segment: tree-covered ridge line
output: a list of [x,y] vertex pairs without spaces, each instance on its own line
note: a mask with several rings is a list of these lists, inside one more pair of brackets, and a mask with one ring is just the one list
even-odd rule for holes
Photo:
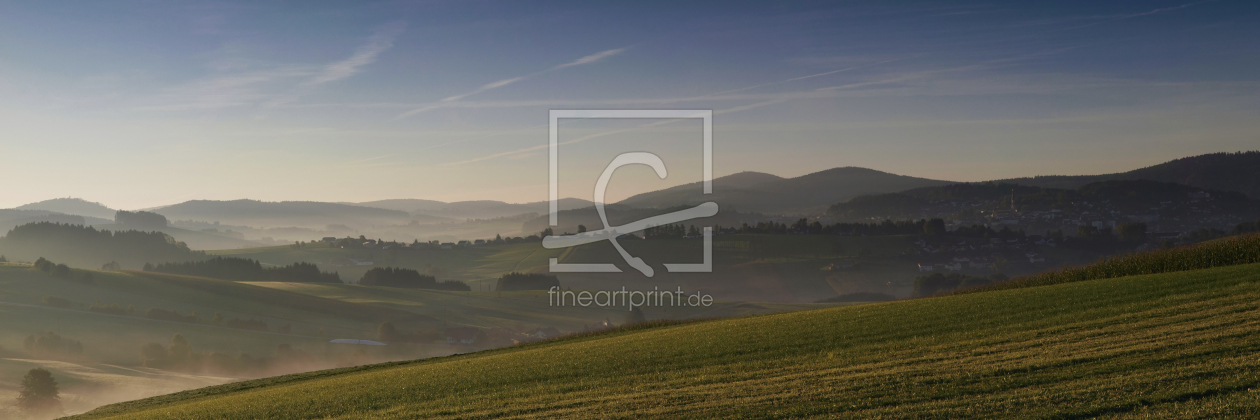
[[321,283],[343,283],[337,272],[321,272],[315,264],[300,262],[280,267],[263,267],[260,262],[250,259],[227,257],[215,257],[208,260],[158,264],[154,266],[146,265],[145,271],[196,276],[237,281],[267,281]]
[[[1232,213],[1245,212],[1256,209],[1257,203],[1239,192],[1204,189],[1173,183],[1144,180],[1110,180],[1091,183],[1072,189],[1032,186],[999,182],[965,183],[915,189],[896,193],[861,196],[845,202],[832,205],[827,212],[828,216],[844,220],[858,220],[874,217],[901,218],[919,218],[927,214],[950,214],[947,219],[965,219],[973,217],[975,212],[1012,211],[1024,212],[1047,211],[1077,212],[1090,210],[1090,204],[1107,203],[1116,210],[1126,214],[1146,214],[1163,203],[1184,203],[1196,194],[1211,198],[1211,206],[1217,212]],[[969,205],[965,207],[949,208],[943,205],[948,203]]]
[[193,251],[187,245],[162,232],[149,232],[134,230],[101,230],[87,226],[46,222],[37,222],[14,227],[0,241],[0,253],[13,260],[32,261],[40,257],[45,257],[77,267],[99,267],[105,263],[116,262],[125,268],[138,268],[147,263],[181,262],[206,259],[206,254],[201,251]]

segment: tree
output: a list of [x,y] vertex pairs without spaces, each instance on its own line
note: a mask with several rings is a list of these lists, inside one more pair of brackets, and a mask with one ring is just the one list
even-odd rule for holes
[[6,256],[0,255],[0,263],[4,263],[9,261],[4,257]]
[[104,264],[101,269],[103,271],[121,271],[121,265],[115,261],[111,261],[111,262]]
[[192,347],[186,338],[177,332],[172,338],[171,344],[168,352],[169,358],[174,365],[181,366],[191,361],[193,353]]
[[553,236],[554,232],[552,228],[548,227],[548,228],[544,229],[539,236],[540,238],[544,238],[548,236]]
[[165,363],[169,356],[168,350],[165,347],[158,343],[149,343],[141,347],[140,354],[140,358],[143,366],[147,367],[156,368],[164,367]]
[[639,307],[633,307],[626,316],[625,325],[631,325],[646,322],[645,315]]
[[940,219],[932,219],[924,222],[924,234],[928,236],[938,236],[942,235],[946,233],[946,229],[944,220]]
[[1134,243],[1141,242],[1145,242],[1147,238],[1147,227],[1145,223],[1139,223],[1124,223],[1117,226],[1117,232],[1121,241]]
[[40,256],[33,265],[34,269],[48,273],[52,272],[56,265],[56,264]]
[[399,336],[397,329],[391,322],[383,322],[378,328],[378,339],[383,342],[395,342],[398,340]]
[[583,225],[579,224],[577,228],[577,232],[579,233],[583,233],[587,232],[587,228]]
[[61,404],[59,398],[59,388],[58,384],[49,371],[41,368],[33,368],[25,375],[22,381],[20,393],[17,400],[18,406],[29,413],[48,414],[61,414]]

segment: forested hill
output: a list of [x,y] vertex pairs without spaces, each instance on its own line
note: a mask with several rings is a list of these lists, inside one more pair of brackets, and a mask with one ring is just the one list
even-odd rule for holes
[[1161,214],[1168,217],[1180,217],[1198,213],[1200,219],[1207,215],[1231,215],[1253,219],[1259,203],[1238,192],[1208,190],[1175,183],[1141,180],[1114,180],[1087,184],[1075,189],[1066,189],[1020,185],[1008,183],[973,183],[914,189],[898,193],[865,196],[831,206],[826,214],[843,221],[867,220],[871,218],[912,219],[952,215],[956,218],[980,217],[1015,209],[1023,213],[1034,212],[1060,211],[1065,216],[1080,214],[1100,214],[1104,208],[1126,215],[1142,215]]
[[1091,183],[1109,180],[1149,180],[1176,183],[1209,190],[1231,191],[1243,193],[1254,199],[1260,199],[1260,150],[1235,153],[1216,153],[1182,158],[1152,166],[1121,173],[1098,175],[1056,176],[1043,176],[998,180],[993,182],[1056,188],[1075,189]]
[[713,179],[713,194],[703,194],[702,183],[695,183],[636,195],[618,203],[626,206],[644,208],[666,208],[683,205],[692,206],[708,201],[716,202],[725,209],[766,213],[797,213],[801,214],[822,212],[829,205],[863,195],[889,193],[923,187],[945,185],[953,182],[904,176],[858,167],[840,167],[787,179],[767,174],[746,172]]
[[0,239],[0,254],[13,261],[33,261],[42,257],[75,267],[97,269],[110,262],[117,262],[125,269],[138,269],[149,263],[180,262],[205,259],[205,253],[191,250],[184,243],[175,241],[171,236],[159,232],[119,231],[98,230],[91,227],[56,223],[40,222],[15,227]]

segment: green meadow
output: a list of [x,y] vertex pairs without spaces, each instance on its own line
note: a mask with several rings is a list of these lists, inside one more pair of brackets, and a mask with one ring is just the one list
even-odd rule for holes
[[848,417],[877,418],[1246,418],[1260,410],[1260,340],[1260,265],[1252,264],[1191,271],[1096,280],[904,301],[869,304],[618,331],[462,355],[293,375],[229,384],[103,407],[78,418],[289,419],[300,418],[723,418]]

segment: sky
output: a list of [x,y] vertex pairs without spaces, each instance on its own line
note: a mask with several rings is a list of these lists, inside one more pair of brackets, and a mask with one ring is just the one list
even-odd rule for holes
[[[1245,1],[805,2],[541,2],[528,1],[24,2],[0,0],[0,209],[57,197],[78,197],[123,209],[149,208],[198,198],[359,202],[398,198],[527,202],[548,200],[548,111],[552,109],[712,109],[715,176],[755,170],[789,178],[844,165],[928,178],[970,182],[1037,175],[1120,172],[1197,154],[1260,149],[1260,4]],[[611,202],[642,192],[699,181],[700,125],[690,121],[564,121],[560,122],[561,196],[591,199],[594,180],[618,153],[645,150],[660,155],[671,171],[661,180],[645,167],[621,169],[605,199]]]

